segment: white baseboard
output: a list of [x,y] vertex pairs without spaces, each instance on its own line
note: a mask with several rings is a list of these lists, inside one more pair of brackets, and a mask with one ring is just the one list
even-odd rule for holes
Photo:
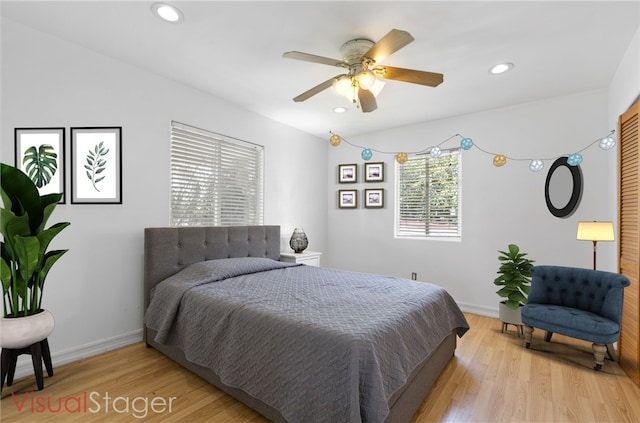
[[462,311],[470,313],[488,317],[498,318],[499,315],[497,306],[494,308],[458,302],[458,305]]
[[[54,376],[56,367],[62,365],[99,354],[135,343],[142,341],[142,328],[125,334],[82,345],[65,350],[56,352],[52,351],[51,356],[54,369]],[[15,372],[14,379],[33,375],[33,365],[30,356],[23,355],[19,357]],[[46,371],[43,366],[45,378],[45,386],[46,384]]]

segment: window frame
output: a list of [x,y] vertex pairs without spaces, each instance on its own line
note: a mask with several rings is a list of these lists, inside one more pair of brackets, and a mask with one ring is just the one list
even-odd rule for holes
[[[407,161],[403,164],[395,162],[395,198],[394,237],[402,239],[416,239],[446,241],[461,241],[462,237],[462,218],[461,214],[462,206],[462,157],[461,150],[458,146],[457,148],[443,149],[440,157],[436,158],[429,157],[429,154],[410,154]],[[407,229],[407,224],[403,225],[401,221],[403,201],[401,199],[402,192],[401,188],[402,182],[402,177],[401,172],[404,166],[412,161],[421,160],[426,160],[425,164],[451,155],[455,155],[457,159],[457,178],[456,182],[457,194],[457,202],[455,231],[436,231],[419,230],[426,227],[426,219],[421,220],[417,230],[412,231]],[[425,217],[434,212],[424,211]],[[428,186],[427,182],[424,187]]]
[[[220,134],[171,120],[170,149],[170,215],[171,225],[176,227],[191,226],[227,226],[262,225],[264,217],[264,146]],[[246,166],[237,166],[238,161],[244,161]]]

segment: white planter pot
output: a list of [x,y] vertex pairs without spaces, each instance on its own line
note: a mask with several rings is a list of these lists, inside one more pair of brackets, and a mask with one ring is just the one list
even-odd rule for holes
[[511,324],[516,325],[522,325],[521,312],[520,308],[515,310],[507,307],[504,302],[499,302],[499,317],[502,322]]
[[55,323],[53,315],[46,309],[41,312],[30,316],[11,318],[2,318],[0,321],[0,348],[19,349],[27,347],[37,342],[44,340],[52,333]]

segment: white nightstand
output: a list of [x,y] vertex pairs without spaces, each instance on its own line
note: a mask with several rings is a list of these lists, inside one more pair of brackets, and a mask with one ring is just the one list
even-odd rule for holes
[[303,251],[302,253],[286,252],[281,252],[280,257],[280,261],[292,263],[302,263],[311,266],[320,267],[320,258],[322,254],[321,252],[307,251]]

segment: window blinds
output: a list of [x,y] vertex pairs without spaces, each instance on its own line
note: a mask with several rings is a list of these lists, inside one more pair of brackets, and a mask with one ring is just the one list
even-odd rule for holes
[[396,164],[397,195],[396,208],[396,236],[403,237],[460,237],[459,205],[460,201],[460,178],[461,158],[459,149],[442,150],[442,155],[438,158],[433,158],[428,155],[417,155],[410,158],[403,165]]
[[171,217],[173,226],[212,226],[259,225],[263,223],[263,165],[264,147],[172,121],[171,126]]

